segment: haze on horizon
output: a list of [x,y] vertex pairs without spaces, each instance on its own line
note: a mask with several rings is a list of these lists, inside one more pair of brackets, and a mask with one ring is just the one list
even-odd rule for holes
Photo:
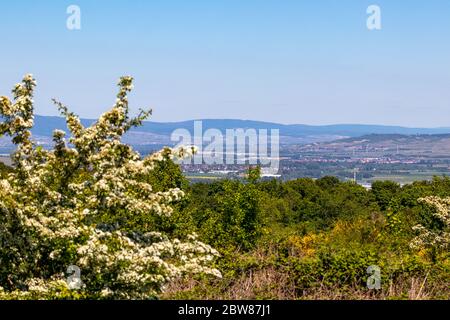
[[[0,61],[0,95],[8,94],[25,73],[32,73],[38,81],[35,100],[36,114],[59,115],[50,98],[57,98],[83,118],[94,118],[111,107],[115,100],[117,79],[122,75],[132,75],[135,79],[135,89],[129,102],[135,107],[153,107],[154,113],[150,121],[171,122],[195,119],[246,119],[289,124],[368,124],[399,125],[407,127],[450,127],[450,0],[348,1],[341,3],[331,0],[309,1],[208,0],[100,1],[77,0],[69,1],[20,1],[1,3],[0,36],[4,44]],[[366,28],[367,7],[373,3],[381,7],[382,30],[370,31]],[[77,4],[81,10],[81,30],[66,29],[67,6]]]

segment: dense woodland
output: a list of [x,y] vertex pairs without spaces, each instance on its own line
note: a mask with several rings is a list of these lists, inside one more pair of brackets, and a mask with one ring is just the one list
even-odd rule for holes
[[[221,256],[216,262],[223,275],[222,279],[200,277],[176,282],[171,285],[163,298],[226,299],[450,299],[450,255],[448,249],[431,246],[412,248],[411,243],[418,234],[412,229],[419,224],[435,230],[442,230],[446,226],[432,214],[434,208],[417,200],[427,196],[450,197],[450,177],[435,177],[432,182],[422,181],[401,187],[391,181],[375,182],[370,190],[350,182],[342,182],[334,177],[326,177],[316,180],[305,178],[284,182],[275,180],[258,182],[256,169],[251,169],[248,181],[224,180],[211,183],[198,183],[190,185],[183,177],[177,166],[164,164],[152,179],[161,188],[178,186],[187,190],[188,196],[177,207],[169,223],[159,224],[160,229],[178,236],[194,231],[198,233],[203,241],[218,249]],[[379,290],[367,288],[367,268],[372,265],[380,266],[381,272],[381,286]]]

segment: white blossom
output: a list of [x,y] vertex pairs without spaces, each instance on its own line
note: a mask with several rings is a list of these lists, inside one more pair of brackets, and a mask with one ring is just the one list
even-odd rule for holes
[[430,230],[426,228],[422,225],[417,225],[413,227],[413,230],[417,232],[418,236],[414,238],[410,245],[414,248],[418,248],[430,246],[432,247],[449,248],[450,244],[450,197],[444,198],[433,196],[428,196],[430,197],[420,198],[419,201],[428,205],[436,209],[432,212],[433,216],[443,223],[443,229],[439,231]]
[[[120,138],[131,127],[139,124],[150,112],[142,112],[138,118],[129,119],[127,93],[133,88],[131,76],[120,79],[116,104],[111,110],[103,114],[96,123],[86,128],[81,124],[79,117],[70,112],[63,104],[57,103],[70,131],[70,147],[64,140],[65,132],[56,129],[54,133],[55,149],[49,150],[37,149],[31,138],[30,128],[33,124],[33,89],[36,83],[31,75],[27,75],[13,90],[14,102],[5,97],[0,97],[0,114],[5,121],[0,124],[0,134],[10,135],[18,147],[13,157],[15,170],[8,178],[0,181],[0,207],[5,230],[1,234],[0,250],[12,255],[10,263],[27,263],[28,271],[20,275],[10,286],[9,293],[4,287],[0,292],[0,298],[6,294],[17,297],[36,297],[54,294],[59,295],[69,289],[65,280],[65,269],[69,264],[80,267],[83,286],[80,290],[84,294],[116,298],[147,298],[159,294],[168,281],[189,273],[202,273],[220,276],[220,272],[210,266],[214,257],[218,256],[218,251],[199,241],[194,234],[185,241],[169,238],[157,232],[138,233],[133,235],[128,231],[122,229],[120,219],[113,223],[104,222],[104,216],[113,219],[116,212],[125,212],[128,217],[152,215],[169,216],[173,210],[170,204],[184,197],[184,191],[176,188],[162,192],[154,192],[151,185],[142,179],[153,170],[157,161],[163,161],[168,158],[188,156],[196,151],[192,148],[173,150],[168,148],[143,158],[130,147],[121,143]],[[40,261],[52,261],[52,266],[42,265]],[[101,276],[101,286],[95,278]],[[24,230],[22,235],[13,230]]]

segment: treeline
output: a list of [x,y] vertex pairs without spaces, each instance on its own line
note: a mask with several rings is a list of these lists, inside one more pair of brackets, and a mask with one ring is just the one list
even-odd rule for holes
[[[179,236],[193,232],[199,234],[201,240],[217,249],[222,256],[216,262],[224,277],[220,280],[200,277],[173,283],[163,298],[228,299],[373,299],[449,299],[450,263],[448,249],[435,246],[416,248],[410,246],[417,234],[413,227],[421,225],[431,230],[442,231],[446,226],[432,214],[433,208],[417,200],[429,196],[449,197],[450,193],[450,179],[446,177],[436,177],[431,181],[421,181],[401,187],[398,183],[387,181],[374,182],[371,190],[350,182],[342,182],[334,177],[326,177],[316,180],[305,178],[284,182],[276,180],[259,182],[254,176],[246,181],[226,180],[188,185],[176,166],[170,175],[176,178],[165,187],[179,186],[186,189],[188,195],[184,201],[178,205],[170,223],[159,226],[166,232],[173,232]],[[370,266],[380,271],[380,288],[369,287],[373,274],[367,272]]]

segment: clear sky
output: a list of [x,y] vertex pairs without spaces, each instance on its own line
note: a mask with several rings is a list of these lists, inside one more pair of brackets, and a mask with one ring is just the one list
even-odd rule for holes
[[[221,0],[89,0],[56,1],[52,0],[28,1],[0,1],[0,94],[9,94],[11,88],[25,73],[33,73],[38,81],[36,96],[36,114],[56,115],[57,111],[50,101],[52,97],[58,98],[83,117],[97,117],[114,103],[116,90],[115,83],[120,75],[135,76],[135,90],[130,101],[136,107],[152,107],[154,111],[153,121],[174,121],[203,118],[230,118],[260,120],[284,123],[325,124],[346,123],[386,124],[427,127],[450,126],[450,0],[444,0]],[[382,30],[369,31],[366,26],[367,6],[377,4],[381,7]],[[66,29],[67,7],[73,3],[81,8],[81,30]]]

